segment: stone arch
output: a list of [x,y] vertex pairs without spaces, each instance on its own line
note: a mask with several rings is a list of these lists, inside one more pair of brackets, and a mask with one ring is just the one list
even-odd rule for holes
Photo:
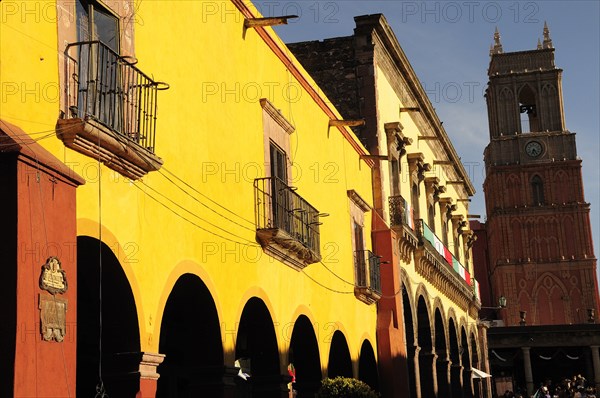
[[[539,131],[539,105],[536,90],[527,82],[518,88],[519,112],[528,114],[526,119],[521,118],[521,132],[534,132]],[[522,125],[524,121],[526,124]]]
[[[197,275],[209,291],[211,296],[213,299],[220,325],[223,318],[222,311],[214,283],[205,269],[195,262],[186,260],[177,264],[166,279],[157,305],[158,311],[155,318],[154,324],[159,328],[156,332],[156,334],[160,339],[160,327],[162,323],[162,319],[167,301],[175,285],[181,276],[187,274]],[[156,345],[156,349],[158,352],[158,345]]]
[[417,302],[417,339],[420,349],[418,355],[418,359],[420,380],[421,392],[422,396],[435,396],[435,391],[434,387],[436,382],[433,378],[433,370],[435,353],[432,342],[432,333],[430,305],[423,294],[419,294]]
[[288,354],[288,363],[293,364],[296,372],[296,376],[295,389],[297,390],[299,398],[306,397],[313,397],[320,387],[320,383],[322,376],[320,356],[317,338],[311,320],[305,315],[300,315],[296,320],[292,331]]
[[358,378],[362,381],[369,385],[374,390],[379,390],[379,381],[377,367],[377,363],[375,358],[375,354],[372,346],[369,340],[365,339],[362,344],[359,357]]
[[333,334],[331,341],[329,355],[327,371],[327,375],[329,378],[333,378],[337,376],[349,377],[353,377],[352,362],[349,347],[345,335],[340,330],[336,330]]
[[[100,362],[103,382],[108,394],[123,393],[134,397],[139,390],[139,375],[137,371],[141,358],[140,333],[138,319],[138,312],[132,288],[119,260],[106,243],[89,236],[78,236],[77,241],[77,357],[77,396],[93,395],[99,380],[99,368]],[[100,357],[100,343],[103,351]]]
[[429,312],[430,314],[432,311],[429,295],[427,288],[424,283],[419,283],[416,289],[415,288],[415,293],[414,297],[415,299],[415,303],[418,303],[420,297],[423,297],[424,303],[426,304],[428,313]]
[[160,327],[159,352],[166,355],[164,361],[158,368],[158,372],[161,376],[158,381],[157,397],[169,397],[203,395],[220,396],[226,387],[223,383],[224,356],[218,312],[213,298],[205,283],[195,274],[187,273],[179,276],[172,289],[166,301]]
[[411,398],[420,396],[419,387],[417,380],[418,375],[417,371],[418,369],[415,365],[416,346],[415,325],[415,316],[413,310],[414,306],[412,302],[412,295],[409,290],[411,286],[403,278],[401,288],[402,288],[403,316],[406,346],[407,350],[407,362],[409,383],[410,394]]
[[533,308],[535,312],[533,319],[535,323],[540,325],[549,324],[562,324],[566,323],[565,314],[565,300],[568,296],[567,289],[563,282],[555,275],[546,271],[538,277],[532,291],[533,299],[536,304]]
[[250,374],[251,378],[245,379],[240,377],[235,379],[237,394],[243,396],[256,396],[277,398],[280,394],[281,386],[279,350],[272,316],[264,301],[257,297],[251,297],[245,304],[240,318],[236,340],[234,356],[241,366],[242,372]]

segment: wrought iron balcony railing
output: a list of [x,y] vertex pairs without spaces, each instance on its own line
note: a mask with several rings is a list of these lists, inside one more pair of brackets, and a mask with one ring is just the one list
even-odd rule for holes
[[109,129],[153,153],[155,148],[155,141],[157,110],[157,94],[159,90],[167,89],[168,85],[153,80],[136,67],[130,57],[121,56],[100,41],[87,41],[68,44],[66,51],[67,103],[67,118],[92,119]]
[[[296,267],[301,268],[309,264],[320,261],[320,253],[319,212],[282,180],[276,177],[256,179],[254,183],[255,193],[255,207],[257,238],[263,247],[270,247],[277,246],[279,255],[285,257],[293,262]],[[290,254],[294,258],[289,258]]]
[[389,200],[390,220],[391,226],[395,226],[406,225],[414,230],[414,225],[412,208],[404,198],[400,194],[395,196],[390,196]]
[[368,250],[359,250],[355,252],[355,281],[357,288],[370,289],[374,294],[381,295],[380,264],[380,258],[370,251]]

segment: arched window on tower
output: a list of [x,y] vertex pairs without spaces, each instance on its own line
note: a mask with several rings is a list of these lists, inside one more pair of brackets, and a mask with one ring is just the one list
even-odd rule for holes
[[532,88],[527,84],[525,84],[520,91],[518,96],[519,104],[519,110],[521,114],[525,114],[527,116],[521,116],[521,132],[535,132],[539,131],[539,123],[538,114],[539,110],[537,104],[536,95]]
[[545,203],[544,196],[544,191],[543,182],[540,176],[536,175],[532,178],[531,182],[533,202],[534,205],[541,205]]

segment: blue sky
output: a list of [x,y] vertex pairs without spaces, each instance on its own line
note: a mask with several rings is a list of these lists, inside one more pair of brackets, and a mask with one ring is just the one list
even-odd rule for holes
[[482,186],[484,180],[483,151],[489,139],[486,104],[483,95],[487,82],[487,69],[489,62],[489,49],[495,28],[498,27],[505,52],[535,49],[538,38],[542,38],[543,24],[547,21],[556,52],[556,65],[563,70],[563,92],[566,128],[577,134],[578,155],[583,159],[583,171],[586,201],[591,203],[591,214],[595,253],[600,249],[600,3],[594,0],[583,1],[337,1],[254,1],[257,7],[265,16],[300,15],[288,25],[275,28],[285,42],[312,40],[351,35],[355,26],[353,16],[383,12],[421,81],[471,177],[477,192],[472,199],[470,213],[485,216],[485,210]]

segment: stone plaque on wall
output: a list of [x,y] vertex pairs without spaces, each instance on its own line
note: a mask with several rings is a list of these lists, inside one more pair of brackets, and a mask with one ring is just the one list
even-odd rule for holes
[[43,294],[39,294],[39,304],[41,324],[41,332],[44,341],[50,341],[54,340],[58,342],[62,342],[66,333],[66,313],[68,300],[54,296],[50,296]]
[[42,267],[39,283],[41,289],[45,290],[54,295],[58,293],[62,294],[66,292],[68,287],[67,283],[66,272],[61,268],[61,264],[59,258],[54,256],[48,258],[46,262]]

